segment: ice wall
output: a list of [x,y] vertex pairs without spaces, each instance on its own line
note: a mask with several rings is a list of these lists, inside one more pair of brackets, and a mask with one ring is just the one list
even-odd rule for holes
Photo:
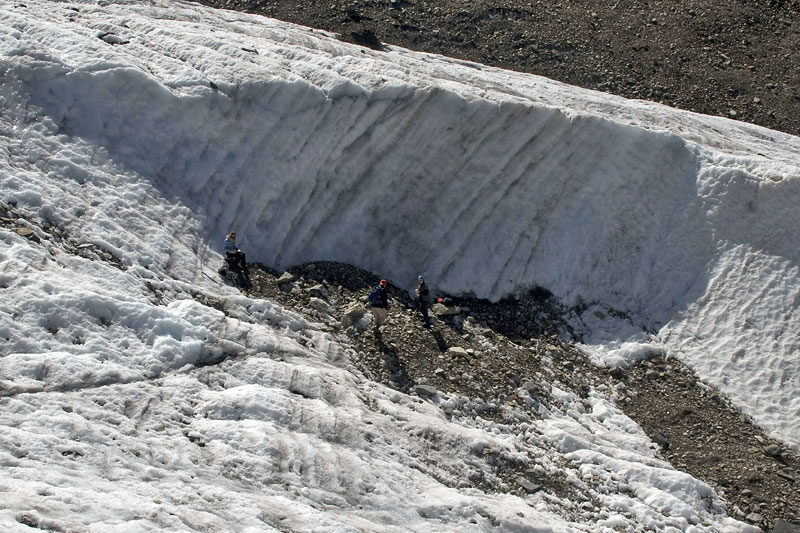
[[[109,6],[82,4],[78,16],[91,21],[81,27],[58,23],[69,7],[54,3],[54,20],[35,23],[6,12],[3,29],[3,98],[24,103],[31,114],[44,114],[63,134],[90,143],[119,166],[148,180],[163,194],[190,208],[206,227],[206,241],[215,249],[228,229],[237,228],[249,258],[280,268],[306,261],[333,260],[359,265],[408,288],[423,271],[438,290],[494,299],[536,285],[547,287],[568,303],[595,302],[631,313],[639,324],[656,330],[669,323],[663,337],[699,366],[715,348],[714,332],[725,331],[724,349],[764,350],[781,362],[797,349],[798,237],[799,139],[759,128],[575,89],[551,81],[400,50],[379,53],[340,43],[325,34],[245,15],[220,12],[197,26],[190,5],[153,6],[153,19],[127,19]],[[781,412],[800,418],[800,399],[791,396]],[[797,373],[790,371],[783,383],[797,383]],[[709,358],[709,374],[719,362]],[[755,330],[768,321],[767,332]]]
[[208,237],[215,245],[228,227],[237,227],[251,258],[281,267],[319,259],[342,261],[380,272],[403,285],[424,271],[440,289],[495,298],[538,283],[573,301],[577,297],[607,301],[621,308],[647,306],[649,301],[683,298],[709,261],[713,241],[696,184],[698,165],[695,152],[676,136],[646,132],[593,117],[569,118],[557,109],[466,100],[443,90],[411,89],[403,94],[363,91],[354,96],[329,97],[315,87],[281,81],[241,87],[234,99],[211,92],[194,98],[178,98],[138,72],[108,72],[57,76],[47,81],[48,95],[33,92],[33,102],[57,120],[65,133],[89,139],[104,147],[115,160],[154,180],[167,194],[173,194],[210,222]]

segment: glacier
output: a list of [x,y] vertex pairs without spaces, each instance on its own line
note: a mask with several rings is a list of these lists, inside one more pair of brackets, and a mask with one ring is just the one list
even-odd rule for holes
[[[800,449],[800,373],[795,360],[800,332],[798,258],[799,138],[750,125],[575,88],[547,79],[391,47],[379,52],[340,42],[327,33],[254,16],[209,9],[181,1],[2,4],[0,11],[0,200],[39,224],[35,229],[44,249],[3,229],[0,284],[6,294],[0,310],[0,382],[10,402],[41,392],[87,392],[95,425],[59,418],[60,404],[36,399],[14,413],[40,412],[88,439],[117,432],[135,449],[137,428],[119,428],[96,409],[100,386],[140,386],[119,409],[145,411],[158,379],[178,400],[167,420],[194,409],[204,417],[193,430],[217,441],[211,476],[235,467],[224,456],[242,454],[252,471],[236,473],[248,483],[266,484],[270,470],[234,444],[243,439],[266,455],[296,454],[293,465],[316,464],[313,474],[296,472],[295,490],[312,480],[324,494],[307,494],[309,518],[292,526],[366,527],[396,520],[366,512],[353,518],[328,518],[315,507],[350,505],[365,482],[328,471],[299,436],[289,433],[279,409],[292,411],[285,373],[306,372],[339,391],[337,407],[306,408],[324,436],[329,415],[358,432],[358,388],[370,387],[340,368],[348,350],[317,326],[273,303],[226,294],[239,319],[181,297],[193,291],[220,292],[213,279],[223,236],[235,227],[250,260],[279,268],[326,259],[356,265],[410,289],[421,271],[438,291],[496,300],[537,287],[546,288],[579,312],[582,347],[601,365],[618,366],[653,352],[679,358],[769,432],[796,450]],[[233,389],[212,395],[190,378],[185,368],[239,352],[261,361],[268,384],[246,379],[247,369],[228,368]],[[404,506],[420,505],[420,486],[458,504],[431,512],[459,522],[466,501],[424,479],[398,489]],[[146,477],[199,487],[179,472],[197,462],[197,450],[152,469]],[[322,360],[294,370],[262,353],[308,359],[297,338],[313,336]],[[364,451],[333,451],[336,462],[366,478]],[[102,265],[58,252],[66,246],[87,246],[114,261]],[[708,487],[681,476],[662,483],[673,489],[707,497]],[[189,528],[217,527],[240,512],[257,524],[253,509],[205,519],[195,515]],[[388,412],[418,407],[383,390],[375,392]],[[83,493],[107,492],[110,465],[96,464],[97,478]],[[111,506],[120,511],[130,493],[146,499],[145,480],[128,481],[134,487]],[[423,408],[410,425],[435,425],[435,409]],[[658,529],[666,526],[644,510],[636,519]],[[87,455],[86,444],[71,443],[64,456]],[[696,511],[684,511],[683,531],[697,526]],[[476,436],[465,430],[449,437],[463,446]],[[176,431],[169,446],[189,449]],[[683,509],[668,496],[660,509]],[[399,467],[384,467],[382,483]],[[247,420],[231,429],[227,420]],[[295,514],[298,503],[282,503]]]

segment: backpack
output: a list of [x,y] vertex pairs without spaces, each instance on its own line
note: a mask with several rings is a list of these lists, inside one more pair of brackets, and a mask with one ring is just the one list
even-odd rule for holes
[[381,300],[380,295],[381,290],[380,286],[375,286],[370,292],[368,296],[368,300],[371,306],[375,306],[379,305]]

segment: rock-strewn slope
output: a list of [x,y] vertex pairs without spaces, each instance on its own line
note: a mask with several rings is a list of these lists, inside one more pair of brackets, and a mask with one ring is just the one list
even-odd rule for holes
[[[477,300],[457,299],[459,313],[435,318],[430,328],[423,327],[420,315],[405,292],[391,287],[391,307],[387,323],[379,330],[355,323],[367,311],[363,303],[369,288],[377,283],[377,276],[344,264],[320,262],[294,268],[284,275],[258,266],[251,269],[254,286],[249,295],[271,298],[350,337],[358,354],[352,363],[367,376],[408,393],[426,397],[438,391],[471,399],[480,409],[444,408],[448,418],[477,417],[514,426],[514,421],[506,419],[516,406],[532,399],[551,409],[551,386],[569,389],[582,398],[595,387],[613,389],[623,410],[645,430],[671,465],[711,484],[729,503],[729,512],[737,518],[759,526],[766,531],[800,528],[800,458],[768,437],[745,416],[732,407],[724,396],[700,381],[678,361],[656,358],[610,373],[591,364],[569,341],[571,333],[563,318],[570,313],[544,290],[537,290],[517,300],[505,300],[495,304]],[[466,484],[493,492],[548,490],[560,496],[581,497],[573,486],[554,475],[531,482],[529,473],[520,465],[498,459],[494,478],[462,480]]]
[[800,134],[800,68],[796,52],[800,47],[800,1],[796,0],[695,0],[675,3],[668,0],[630,0],[578,2],[548,2],[469,0],[308,0],[301,2],[282,0],[200,0],[211,6],[252,12],[341,34],[343,39],[375,47],[382,42],[553,78],[567,83],[629,97],[657,101],[683,109],[738,119],[796,135]]

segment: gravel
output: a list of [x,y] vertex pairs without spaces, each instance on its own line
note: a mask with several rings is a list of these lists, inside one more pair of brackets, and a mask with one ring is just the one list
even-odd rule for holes
[[200,0],[206,5],[255,13],[340,34],[342,39],[379,49],[382,43],[450,56],[517,71],[533,73],[575,85],[628,97],[655,101],[683,109],[741,120],[796,135],[800,135],[800,66],[797,52],[800,48],[800,0],[591,0],[587,1],[457,0],[302,0]]

